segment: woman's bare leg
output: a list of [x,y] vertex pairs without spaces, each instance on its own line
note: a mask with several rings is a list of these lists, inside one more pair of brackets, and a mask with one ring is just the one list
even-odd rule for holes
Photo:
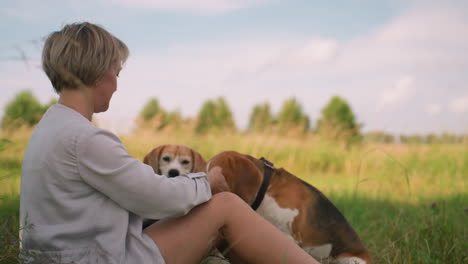
[[249,263],[280,263],[295,264],[318,263],[281,232],[268,222],[259,216],[243,201],[237,196],[231,193],[220,193],[213,196],[211,200],[191,210],[187,215],[177,218],[160,221],[150,226],[144,230],[157,244],[163,256],[168,264],[182,264],[199,263],[203,257],[207,255],[212,240],[217,236],[219,230],[230,244],[234,253]]

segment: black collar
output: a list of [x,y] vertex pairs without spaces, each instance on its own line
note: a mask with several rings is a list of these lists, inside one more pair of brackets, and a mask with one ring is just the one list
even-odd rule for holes
[[264,163],[264,176],[262,184],[260,188],[254,201],[251,206],[253,210],[257,210],[264,198],[266,192],[270,183],[271,177],[275,169],[272,163],[264,158],[263,157],[259,159]]

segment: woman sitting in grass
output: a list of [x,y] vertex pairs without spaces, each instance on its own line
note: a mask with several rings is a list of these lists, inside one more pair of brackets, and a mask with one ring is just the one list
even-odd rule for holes
[[[216,189],[225,182],[220,170],[211,170],[209,174],[199,173],[173,178],[168,178],[154,174],[153,169],[130,156],[117,136],[93,125],[91,121],[94,113],[105,112],[117,87],[117,77],[129,53],[126,45],[101,27],[90,23],[64,25],[62,30],[50,34],[45,43],[42,58],[43,68],[59,96],[59,103],[50,107],[36,127],[31,137],[24,157],[21,180],[20,218],[22,230],[22,256],[27,263],[199,263],[213,245],[211,241],[219,235],[223,236],[230,244],[235,255],[247,263],[317,263],[291,240],[258,215],[238,197],[229,193],[211,194],[211,189]],[[164,219],[142,230],[142,218]]]

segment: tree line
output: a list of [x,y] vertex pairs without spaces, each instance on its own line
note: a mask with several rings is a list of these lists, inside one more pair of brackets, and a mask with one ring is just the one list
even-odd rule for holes
[[[272,112],[270,105],[266,102],[255,105],[250,114],[247,132],[299,136],[312,132],[334,139],[351,143],[361,141],[363,138],[360,131],[361,125],[357,124],[355,116],[347,102],[342,98],[338,96],[334,96],[326,106],[322,109],[322,116],[317,122],[316,126],[313,128],[311,121],[296,98],[290,98],[285,100],[279,112],[275,116]],[[161,107],[159,101],[155,98],[151,98],[144,106],[139,116],[139,127],[150,128],[157,130],[180,128],[183,123],[193,123],[192,127],[195,133],[200,134],[224,132],[235,132],[239,130],[236,127],[231,109],[223,97],[219,97],[212,100],[208,100],[203,103],[195,119],[183,119],[179,112],[168,112]]]
[[[273,113],[269,102],[264,102],[254,105],[250,114],[246,133],[265,133],[299,137],[311,132],[321,137],[350,144],[364,141],[384,143],[455,143],[468,142],[467,135],[444,134],[438,135],[434,134],[422,135],[401,135],[397,136],[381,131],[362,133],[362,124],[358,123],[350,105],[345,99],[339,96],[333,96],[326,105],[322,108],[320,117],[314,124],[304,111],[299,101],[293,97],[285,100],[277,114]],[[179,111],[167,111],[160,104],[157,98],[153,97],[144,105],[137,118],[137,128],[157,131],[170,130],[189,131],[197,134],[220,133],[230,133],[239,131],[235,124],[232,112],[226,100],[222,97],[207,100],[202,105],[195,118],[184,118]],[[49,107],[58,101],[54,98],[43,106],[31,92],[27,90],[18,93],[6,106],[0,127],[4,129],[14,129],[24,125],[29,126],[35,125]]]

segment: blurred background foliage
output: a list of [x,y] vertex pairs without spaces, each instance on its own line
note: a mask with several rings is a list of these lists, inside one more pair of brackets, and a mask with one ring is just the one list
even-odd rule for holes
[[[436,134],[432,133],[426,134],[403,134],[397,135],[382,131],[374,131],[362,132],[363,124],[358,122],[350,104],[344,98],[334,95],[322,109],[320,118],[314,122],[303,110],[301,103],[294,97],[286,99],[283,103],[278,113],[273,113],[269,102],[264,102],[254,105],[249,117],[248,127],[244,130],[237,128],[234,120],[233,113],[225,98],[221,97],[205,101],[195,117],[183,117],[179,110],[171,111],[164,109],[156,97],[150,98],[142,108],[139,115],[135,121],[135,132],[141,130],[164,131],[182,131],[186,133],[193,133],[199,135],[210,133],[218,134],[231,133],[251,133],[306,138],[310,134],[319,136],[323,140],[342,143],[347,146],[366,142],[390,144],[394,143],[413,144],[423,144],[444,143],[455,144],[468,142],[468,135],[461,135],[448,133]],[[0,126],[2,130],[15,129],[22,126],[34,126],[51,105],[57,103],[57,99],[51,99],[47,104],[41,104],[31,91],[25,90],[20,92],[6,105]]]

